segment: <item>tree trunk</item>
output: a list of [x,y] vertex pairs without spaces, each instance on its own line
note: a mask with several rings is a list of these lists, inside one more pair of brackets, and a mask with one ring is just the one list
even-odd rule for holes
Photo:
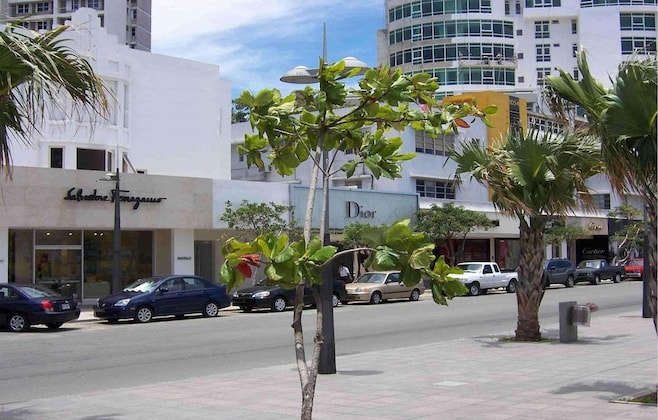
[[302,319],[303,308],[304,284],[302,283],[296,287],[294,314],[292,327],[294,331],[295,347],[295,352],[302,394],[301,420],[311,420],[313,407],[315,389],[317,380],[321,345],[323,341],[322,324],[322,304],[319,293],[313,288],[313,294],[314,300],[317,306],[316,333],[314,344],[313,356],[310,368],[306,360],[303,334]]
[[520,227],[520,245],[521,251],[518,274],[519,280],[516,293],[517,297],[517,311],[518,315],[517,328],[515,332],[515,341],[541,341],[541,336],[538,315],[539,309],[544,293],[542,281],[542,263],[544,258],[543,228],[545,223],[540,219],[531,217],[529,223],[522,221]]
[[658,256],[657,222],[657,205],[655,196],[651,195],[646,201],[648,205],[646,206],[647,226],[644,228],[649,230],[646,236],[648,242],[645,246],[649,254],[644,256],[649,260],[649,290],[650,294],[649,299],[649,307],[653,318],[654,328],[658,334],[657,311],[657,297],[658,293],[657,284],[657,278],[658,272],[657,268]]

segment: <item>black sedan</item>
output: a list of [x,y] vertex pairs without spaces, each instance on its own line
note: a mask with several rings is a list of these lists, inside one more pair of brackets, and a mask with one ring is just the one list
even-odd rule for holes
[[52,290],[38,285],[32,284],[0,283],[0,322],[8,327],[10,331],[19,332],[29,329],[31,325],[44,324],[50,329],[57,329],[67,322],[77,319],[80,315],[80,309],[76,299],[64,297]]
[[[285,289],[265,279],[261,279],[255,285],[242,288],[234,292],[232,299],[232,305],[237,306],[245,312],[249,312],[256,308],[260,308],[269,309],[275,312],[281,312],[294,304],[295,293],[295,289]],[[340,302],[344,302],[346,298],[345,283],[340,280],[333,280],[332,293],[332,306],[337,306]],[[305,286],[304,301],[304,306],[312,306],[314,301],[311,290]]]
[[207,317],[213,317],[219,315],[219,309],[230,306],[230,299],[226,293],[226,286],[218,285],[197,276],[179,275],[172,275],[144,278],[136,281],[125,288],[121,292],[99,299],[93,308],[95,317],[108,320],[112,324],[121,319],[133,319],[138,322],[145,323],[151,321],[153,317],[172,315],[179,317],[192,313],[200,313]]

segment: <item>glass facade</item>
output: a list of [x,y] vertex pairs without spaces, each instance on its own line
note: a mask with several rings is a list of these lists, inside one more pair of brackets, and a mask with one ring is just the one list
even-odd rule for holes
[[[112,276],[113,240],[113,231],[79,230],[13,230],[9,229],[9,252],[8,277],[10,282],[29,284],[36,283],[55,289],[62,294],[80,299],[87,298],[94,298],[109,294]],[[153,275],[153,252],[154,246],[153,231],[122,231],[121,236],[121,280],[122,286],[129,284],[138,278]]]

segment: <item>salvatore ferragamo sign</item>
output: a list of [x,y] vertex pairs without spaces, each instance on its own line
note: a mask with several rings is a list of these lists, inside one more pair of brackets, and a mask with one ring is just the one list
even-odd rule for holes
[[[114,194],[106,195],[98,194],[97,189],[93,189],[91,193],[87,194],[80,188],[73,187],[68,190],[63,200],[79,202],[84,201],[89,201],[114,202]],[[134,203],[132,208],[136,210],[139,207],[141,203],[159,203],[166,199],[165,197],[142,197],[126,195],[120,195],[120,202]],[[122,190],[121,192],[130,192]]]

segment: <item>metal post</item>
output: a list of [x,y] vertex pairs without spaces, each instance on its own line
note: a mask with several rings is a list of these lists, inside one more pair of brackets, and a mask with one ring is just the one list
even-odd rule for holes
[[[323,374],[336,374],[335,345],[335,335],[333,305],[333,274],[331,264],[327,264],[323,269],[323,281],[320,291],[320,295],[322,303],[323,329],[323,336],[324,340],[321,346],[318,373]],[[323,245],[326,246],[330,244],[329,218],[330,213],[329,208],[329,178],[327,170],[328,168],[328,152],[324,151],[322,156],[323,162],[323,207],[325,211],[323,226],[324,233],[323,238]]]
[[118,293],[121,289],[121,227],[120,204],[120,184],[119,169],[117,166],[115,177],[115,188],[113,196],[114,204],[114,220],[113,243],[112,280],[111,288],[113,293]]

